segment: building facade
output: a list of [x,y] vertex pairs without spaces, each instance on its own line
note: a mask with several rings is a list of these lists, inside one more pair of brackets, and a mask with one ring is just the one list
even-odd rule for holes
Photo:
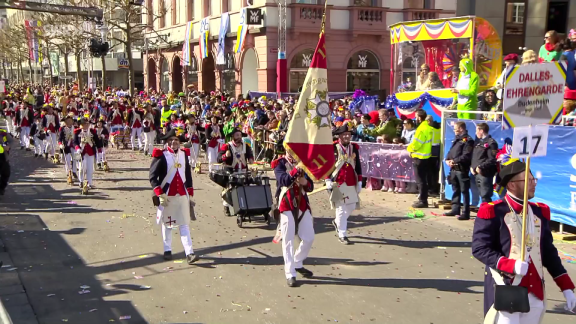
[[474,15],[487,19],[497,30],[502,40],[503,46],[503,54],[514,53],[521,53],[524,47],[538,51],[544,41],[544,34],[550,30],[555,30],[565,38],[570,29],[576,29],[576,0],[471,0],[469,1],[458,1],[457,15]]
[[[144,81],[147,88],[180,91],[191,84],[197,89],[207,91],[222,89],[235,94],[245,94],[249,91],[276,92],[277,75],[279,10],[276,0],[148,0],[144,3],[156,14],[143,14],[151,29],[146,36],[144,59]],[[325,28],[328,69],[329,90],[336,92],[353,91],[360,88],[384,95],[389,92],[390,54],[390,42],[388,26],[402,20],[416,20],[455,16],[457,0],[329,0]],[[287,12],[286,55],[288,70],[287,77],[288,90],[295,93],[302,84],[316,46],[321,27],[324,0],[288,0]],[[259,9],[264,17],[260,25],[250,26],[244,45],[239,54],[234,52],[238,28],[243,7]],[[216,64],[215,59],[218,49],[218,37],[222,13],[228,12],[230,21],[225,40],[224,53],[224,64]],[[208,57],[200,60],[200,23],[207,16],[209,22]],[[187,21],[193,21],[190,50],[190,66],[181,66]],[[156,18],[157,13],[167,12],[160,18]]]

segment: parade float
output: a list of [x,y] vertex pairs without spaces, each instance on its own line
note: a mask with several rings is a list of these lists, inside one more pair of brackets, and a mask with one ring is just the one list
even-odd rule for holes
[[[386,107],[395,109],[398,116],[404,115],[412,119],[417,109],[422,108],[440,122],[441,116],[441,110],[449,108],[452,104],[454,95],[451,91],[455,84],[458,74],[457,68],[462,58],[470,57],[474,64],[474,68],[479,78],[479,92],[492,87],[502,71],[502,59],[501,40],[493,26],[487,20],[477,17],[470,16],[464,17],[448,18],[418,21],[401,22],[390,26],[391,40],[391,66],[390,73],[391,95],[387,98]],[[420,90],[417,86],[422,64],[427,64],[431,72],[436,72],[438,76],[438,81],[434,90]]]

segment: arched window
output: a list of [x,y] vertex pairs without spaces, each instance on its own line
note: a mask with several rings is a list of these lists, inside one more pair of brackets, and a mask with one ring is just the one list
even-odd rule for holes
[[347,64],[347,91],[354,91],[357,89],[362,89],[368,91],[372,90],[372,91],[380,89],[380,65],[378,59],[372,52],[366,51],[360,51],[352,55]]
[[293,57],[290,63],[290,92],[297,92],[298,90],[304,83],[307,71],[311,63],[314,52],[314,49],[305,49],[300,52]]
[[165,57],[162,57],[161,72],[161,82],[160,87],[165,93],[169,91],[170,89],[169,65],[169,63]]
[[223,67],[221,78],[221,89],[226,92],[230,94],[235,94],[236,81],[235,64],[234,54],[230,52],[225,55],[225,63]]
[[195,57],[193,55],[190,60],[190,64],[187,69],[187,85],[194,85],[194,89],[198,89],[198,63]]

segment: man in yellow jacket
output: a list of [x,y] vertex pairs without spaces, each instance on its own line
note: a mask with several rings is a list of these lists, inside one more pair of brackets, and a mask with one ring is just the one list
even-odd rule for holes
[[428,173],[431,172],[429,163],[432,152],[433,129],[426,121],[427,113],[423,110],[418,110],[416,114],[419,125],[417,129],[412,142],[407,148],[407,151],[410,152],[413,159],[413,167],[419,191],[418,201],[413,204],[412,207],[417,208],[428,208]]

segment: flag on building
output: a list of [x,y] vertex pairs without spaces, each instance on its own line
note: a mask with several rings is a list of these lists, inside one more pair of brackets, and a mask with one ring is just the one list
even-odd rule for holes
[[41,22],[38,20],[25,20],[24,23],[27,36],[28,44],[29,54],[30,60],[37,63],[42,60],[41,49],[39,38],[41,34]]
[[241,12],[240,22],[237,31],[237,38],[234,50],[235,53],[241,53],[242,50],[244,45],[248,30],[248,24],[247,9],[243,8]]
[[209,54],[208,45],[208,39],[210,26],[209,25],[209,17],[207,17],[201,20],[200,29],[200,38],[199,42],[200,48],[200,54],[201,59],[207,58]]
[[193,23],[191,21],[186,24],[185,37],[185,39],[183,45],[182,54],[183,52],[182,66],[189,66],[190,64],[191,59],[190,54],[190,42],[192,34]]
[[315,182],[329,177],[334,168],[335,162],[334,150],[332,138],[331,117],[332,112],[329,103],[327,83],[327,57],[324,32],[322,31],[309,68],[291,121],[284,140],[284,146],[287,152],[299,162],[299,164]]

